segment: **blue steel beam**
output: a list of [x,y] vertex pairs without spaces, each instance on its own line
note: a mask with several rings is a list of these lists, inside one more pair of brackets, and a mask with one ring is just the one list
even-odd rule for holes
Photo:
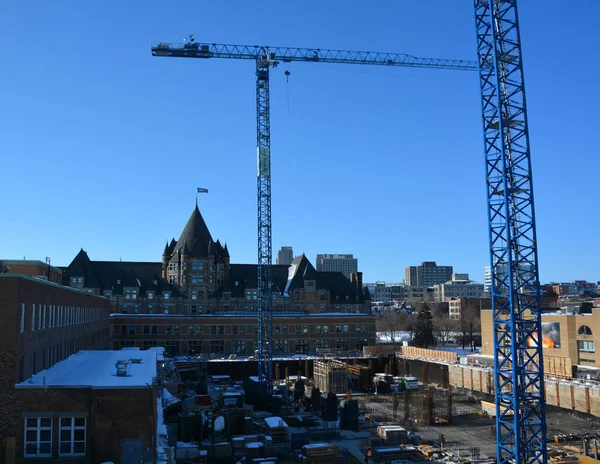
[[482,104],[492,280],[492,298],[494,337],[494,369],[496,398],[497,463],[510,463],[547,463],[543,362],[541,342],[541,310],[531,162],[520,35],[516,0],[475,0],[475,11],[478,59]]

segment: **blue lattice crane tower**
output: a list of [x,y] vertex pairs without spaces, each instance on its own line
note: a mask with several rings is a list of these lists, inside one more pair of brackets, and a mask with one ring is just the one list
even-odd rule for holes
[[479,70],[482,105],[492,278],[492,296],[495,354],[494,372],[496,389],[498,463],[546,462],[546,447],[540,300],[531,167],[525,96],[516,0],[474,0],[476,23],[478,62],[422,58],[402,54],[297,48],[196,43],[193,38],[186,44],[160,43],[152,47],[152,55],[157,56],[207,59],[214,58],[254,60],[256,64],[258,232],[258,377],[266,380],[269,390],[272,384],[272,269],[269,76],[270,69],[282,62],[304,62],[396,66],[461,70]]
[[545,399],[541,337],[541,312],[534,202],[529,138],[518,13],[516,0],[475,0],[475,10],[478,60],[482,105],[492,281],[492,298],[494,337],[494,368],[496,395],[497,463],[545,463],[547,459],[546,440]]

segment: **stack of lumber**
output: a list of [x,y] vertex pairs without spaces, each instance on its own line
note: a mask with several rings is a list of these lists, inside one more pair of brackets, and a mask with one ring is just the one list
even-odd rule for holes
[[305,464],[328,464],[335,461],[339,448],[339,446],[328,443],[316,443],[302,446],[302,454],[306,457]]
[[267,425],[269,434],[272,439],[272,443],[274,447],[283,446],[289,446],[288,425],[284,420],[277,416],[273,416],[264,419]]

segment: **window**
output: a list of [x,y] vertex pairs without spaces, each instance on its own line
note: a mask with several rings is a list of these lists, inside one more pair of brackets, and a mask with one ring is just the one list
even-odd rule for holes
[[336,349],[339,350],[344,351],[348,351],[349,344],[347,339],[337,339],[336,342]]
[[77,417],[73,418],[67,417],[60,418],[59,439],[59,455],[85,455],[86,447],[86,417]]
[[579,327],[578,331],[578,335],[592,335],[592,332],[588,325],[583,325]]
[[278,353],[288,353],[288,341],[286,340],[275,340],[274,342],[275,348],[275,352]]
[[223,354],[224,352],[224,341],[222,340],[212,340],[210,343],[210,352],[212,353],[219,354]]
[[356,333],[360,333],[362,330],[362,326],[361,324],[357,324],[356,327]]
[[149,335],[150,333],[150,326],[148,325],[144,325],[143,328],[143,334],[145,335]]
[[233,345],[233,352],[237,354],[246,354],[246,340],[234,340]]
[[157,341],[155,340],[144,340],[143,343],[143,349],[146,350],[147,350],[152,347],[156,347],[157,345]]
[[179,335],[180,333],[180,325],[174,325],[174,333],[175,335]]
[[241,335],[245,335],[246,333],[246,325],[240,325],[239,328],[239,332]]
[[24,451],[24,456],[50,457],[52,453],[52,418],[25,418]]
[[316,349],[319,350],[326,350],[330,348],[329,340],[324,340],[320,339],[316,341]]
[[193,356],[201,353],[202,351],[202,344],[200,341],[196,340],[190,340],[192,341],[188,341],[188,355]]
[[158,326],[156,325],[152,325],[151,327],[151,331],[152,335],[157,335],[158,333]]
[[166,325],[165,327],[165,331],[166,335],[172,335],[172,325]]
[[196,292],[195,290],[191,292],[191,296],[192,300],[196,300],[197,298],[197,290]]
[[578,340],[578,349],[580,353],[594,353],[595,349],[594,342],[589,340]]
[[128,334],[131,335],[135,335],[136,331],[136,326],[134,325],[129,325],[128,328]]
[[174,356],[179,355],[180,351],[180,342],[176,340],[170,340],[166,341],[166,345],[165,348],[169,355]]
[[46,327],[46,305],[43,305],[43,309],[42,324],[42,328],[45,329]]
[[170,298],[170,293],[166,292],[164,294],[164,298],[165,300],[169,300]]
[[309,349],[308,340],[304,339],[301,339],[296,341],[296,353],[303,354],[308,354]]
[[219,325],[218,328],[218,334],[220,335],[224,335],[224,325]]
[[361,339],[357,339],[355,343],[356,345],[356,350],[362,350],[364,346],[367,346],[368,344],[368,340],[365,338],[359,338]]
[[148,292],[147,294],[147,298],[151,300],[154,299],[154,292]]
[[303,333],[302,330],[302,325],[297,324],[295,327],[295,332],[296,334],[300,334]]
[[237,325],[233,325],[232,328],[232,335],[238,335],[238,327]]
[[217,331],[217,326],[215,325],[211,325],[210,328],[210,334],[212,335],[216,335]]
[[20,329],[20,333],[24,333],[25,321],[25,304],[22,304],[21,307]]

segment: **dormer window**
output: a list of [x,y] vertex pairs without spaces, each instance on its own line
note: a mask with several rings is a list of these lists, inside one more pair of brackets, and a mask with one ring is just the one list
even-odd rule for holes
[[117,285],[120,285],[121,284],[121,280],[119,279],[117,279]]
[[170,294],[169,292],[165,292],[163,297],[165,300],[169,300],[170,298]]
[[154,299],[154,292],[148,292],[147,294],[147,298],[150,299]]

